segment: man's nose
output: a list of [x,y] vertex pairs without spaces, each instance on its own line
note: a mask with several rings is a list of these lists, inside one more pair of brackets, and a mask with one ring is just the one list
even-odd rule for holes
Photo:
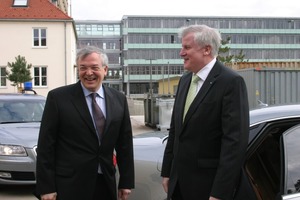
[[186,55],[186,52],[182,49],[181,49],[179,54],[181,57]]
[[87,68],[86,70],[86,74],[93,74],[93,70],[91,68]]

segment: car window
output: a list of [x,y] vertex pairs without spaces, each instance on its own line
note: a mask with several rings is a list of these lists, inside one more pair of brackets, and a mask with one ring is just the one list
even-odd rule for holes
[[252,141],[247,153],[247,158],[245,164],[245,170],[247,174],[253,189],[256,195],[257,199],[261,200],[270,199],[278,199],[283,194],[281,181],[282,175],[285,171],[282,169],[283,163],[283,151],[281,141],[283,134],[292,127],[299,123],[299,119],[284,119],[267,123],[261,127],[257,126],[252,130],[257,129],[253,132],[254,136],[253,135],[254,141]]
[[285,178],[284,182],[285,184],[285,193],[288,194],[299,192],[300,192],[300,161],[299,157],[300,153],[300,125],[297,125],[287,131],[283,134],[284,153],[285,165],[286,165]]
[[31,101],[27,100],[26,101],[22,100],[12,100],[8,101],[1,101],[0,104],[0,123],[4,123],[23,122],[30,122],[41,121],[42,116],[44,108],[44,101],[30,100]]

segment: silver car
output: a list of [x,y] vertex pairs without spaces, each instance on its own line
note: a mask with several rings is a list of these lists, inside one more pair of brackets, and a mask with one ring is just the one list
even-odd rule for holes
[[[243,167],[244,172],[240,179],[240,187],[237,193],[238,199],[280,200],[300,200],[300,128],[300,105],[286,105],[282,106],[272,106],[250,111],[249,141],[248,146],[247,153]],[[135,145],[136,184],[136,188],[132,193],[130,200],[150,199],[153,200],[162,200],[166,198],[166,194],[162,189],[160,173],[161,164],[161,160],[167,138],[163,138],[163,132],[156,136],[157,132],[140,135],[135,140]]]
[[44,108],[45,102],[45,97],[33,94],[0,94],[0,184],[34,184],[35,182],[36,148],[40,123]]

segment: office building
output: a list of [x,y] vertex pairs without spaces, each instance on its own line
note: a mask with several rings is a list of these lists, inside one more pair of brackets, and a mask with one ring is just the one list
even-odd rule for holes
[[123,69],[121,63],[121,26],[120,21],[96,21],[92,20],[90,21],[76,21],[76,29],[78,36],[77,49],[81,49],[82,47],[90,45],[98,47],[102,49],[107,53],[109,61],[109,66],[108,73],[104,82],[105,84],[118,90],[123,91]]
[[[90,41],[90,44],[103,41],[108,48],[108,40],[114,38],[113,47],[109,52],[113,52],[116,57],[112,69],[118,69],[119,79],[124,85],[118,89],[123,90],[127,96],[134,98],[143,98],[146,93],[158,93],[158,80],[169,80],[170,78],[180,76],[184,71],[183,66],[183,62],[179,55],[181,47],[181,42],[177,35],[179,27],[195,24],[204,24],[220,30],[223,40],[230,39],[227,45],[230,49],[226,55],[237,55],[242,51],[245,56],[245,60],[252,63],[279,63],[290,62],[295,63],[295,67],[299,67],[300,53],[300,18],[264,17],[198,17],[176,16],[137,16],[125,15],[120,21],[114,22],[115,26],[119,26],[120,35],[111,36],[86,34],[84,38],[78,30],[81,23],[81,26],[90,24],[85,31],[96,30],[99,25],[109,25],[109,22],[93,21],[84,21],[76,22],[76,26],[80,44],[84,41]],[[164,88],[163,94],[169,95],[171,91],[176,91],[176,88]],[[108,78],[107,83],[112,81]],[[80,27],[80,31],[84,31]]]

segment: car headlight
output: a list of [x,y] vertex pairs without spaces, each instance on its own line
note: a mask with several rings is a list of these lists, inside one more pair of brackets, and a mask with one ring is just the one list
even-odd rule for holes
[[27,154],[24,147],[20,146],[12,145],[0,145],[0,155],[3,156],[27,156]]

